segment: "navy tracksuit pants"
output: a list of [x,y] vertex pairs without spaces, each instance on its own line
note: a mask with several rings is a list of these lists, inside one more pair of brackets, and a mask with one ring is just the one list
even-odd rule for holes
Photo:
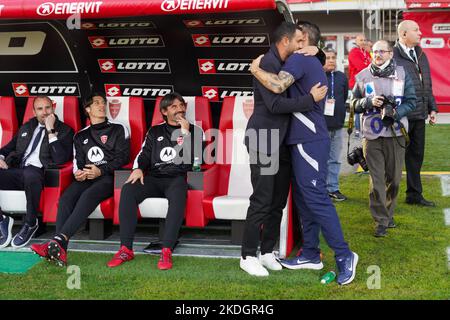
[[348,256],[352,253],[344,239],[338,215],[332,201],[328,195],[326,180],[327,178],[327,163],[329,156],[330,140],[322,140],[290,146],[291,152],[293,172],[294,174],[293,189],[294,201],[297,207],[299,214],[299,218],[303,227],[303,235],[304,241],[302,255],[308,259],[314,259],[318,257],[320,253],[319,244],[319,235],[320,229],[329,247],[333,249],[336,259],[343,258]]

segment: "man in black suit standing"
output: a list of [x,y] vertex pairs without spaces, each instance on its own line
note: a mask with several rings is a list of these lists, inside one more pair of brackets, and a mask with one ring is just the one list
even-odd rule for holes
[[436,121],[437,108],[434,96],[432,90],[432,85],[429,62],[425,54],[419,45],[421,36],[421,32],[417,23],[411,20],[405,20],[398,25],[398,34],[399,38],[394,47],[394,58],[398,66],[402,66],[413,81],[417,98],[416,109],[408,114],[409,127],[408,132],[410,139],[410,143],[406,149],[405,158],[405,163],[407,175],[406,203],[430,207],[434,207],[435,203],[424,198],[422,194],[422,186],[420,173],[424,158],[425,138],[425,120],[429,117],[429,123],[433,125]]
[[[273,249],[279,236],[279,229],[283,210],[286,205],[291,177],[291,162],[289,150],[283,143],[290,121],[291,113],[312,110],[315,101],[319,101],[325,97],[327,88],[318,84],[312,88],[310,94],[294,99],[287,98],[286,93],[278,94],[273,93],[267,89],[258,81],[254,78],[253,82],[254,96],[254,111],[247,125],[245,142],[250,158],[251,180],[253,188],[253,193],[250,197],[250,205],[248,209],[243,238],[240,265],[242,269],[251,275],[258,276],[268,276],[268,270],[281,270],[282,266],[277,262],[273,253]],[[299,49],[302,36],[301,30],[296,24],[284,22],[274,32],[274,43],[261,60],[260,67],[265,70],[276,74],[280,71],[283,63],[293,52]],[[263,226],[261,241],[261,252],[259,260],[256,256],[257,248],[260,241],[261,226]],[[320,51],[323,62],[325,59],[324,53]],[[314,48],[316,54],[318,49]]]
[[0,248],[4,248],[10,244],[15,248],[20,248],[28,244],[38,228],[38,216],[41,193],[44,186],[44,169],[63,164],[72,158],[72,143],[74,132],[70,127],[59,120],[55,114],[52,100],[46,96],[37,96],[33,102],[33,111],[35,116],[20,127],[18,132],[9,143],[0,149],[0,190],[24,190],[27,202],[27,210],[21,230],[13,238],[11,233],[13,218],[2,214],[0,209]]

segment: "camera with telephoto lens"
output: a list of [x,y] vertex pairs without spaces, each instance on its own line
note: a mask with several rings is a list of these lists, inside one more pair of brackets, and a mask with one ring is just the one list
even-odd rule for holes
[[363,170],[367,172],[369,169],[361,147],[355,147],[347,156],[347,160],[350,165],[353,165],[357,163],[361,166]]
[[394,110],[396,107],[396,102],[394,97],[392,96],[388,96],[382,95],[383,99],[383,102],[380,108],[382,108],[381,113],[381,117],[384,127],[391,127],[394,123],[395,119],[394,118]]

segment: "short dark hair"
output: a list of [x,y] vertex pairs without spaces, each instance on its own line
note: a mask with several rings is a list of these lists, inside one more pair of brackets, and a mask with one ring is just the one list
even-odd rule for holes
[[320,40],[321,34],[319,27],[315,24],[311,23],[307,21],[298,21],[297,24],[302,30],[308,34],[309,41],[309,45],[316,46],[318,45]]
[[323,51],[326,53],[334,53],[332,54],[337,55],[337,53],[334,49],[329,47],[325,47],[324,49],[323,47]]
[[35,101],[39,99],[45,99],[49,101],[52,106],[53,104],[53,102],[50,97],[43,95],[40,95],[36,96],[33,100],[33,108],[34,110]]
[[290,41],[294,36],[297,30],[303,31],[302,30],[298,25],[290,22],[283,21],[275,30],[273,33],[273,41],[274,43],[278,43],[284,38],[282,37],[287,37]]
[[86,112],[86,108],[91,106],[93,102],[94,97],[98,97],[96,96],[102,97],[102,98],[104,101],[106,105],[107,101],[106,96],[104,93],[100,92],[93,92],[84,100],[83,105],[84,112],[87,118],[88,117],[89,117],[88,113]]
[[165,111],[175,100],[179,100],[181,102],[186,105],[186,103],[182,95],[176,92],[172,92],[172,93],[167,94],[161,99],[159,107],[160,109],[161,114],[164,120],[167,121],[167,117],[162,113],[163,108]]

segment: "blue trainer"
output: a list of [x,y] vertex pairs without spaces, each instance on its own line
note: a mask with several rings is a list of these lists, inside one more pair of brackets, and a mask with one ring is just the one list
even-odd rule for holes
[[280,260],[280,264],[286,268],[291,269],[303,269],[320,270],[324,267],[323,266],[322,262],[319,256],[315,259],[310,260],[305,258],[301,255],[293,258],[289,259]]
[[356,269],[359,257],[356,253],[352,252],[351,256],[347,257],[348,258],[337,259],[336,261],[338,272],[337,281],[339,285],[345,285],[350,283],[354,280],[356,273]]
[[12,238],[12,229],[14,221],[11,217],[5,216],[3,216],[3,220],[0,223],[0,249],[7,247],[10,243]]
[[14,248],[21,248],[27,245],[37,230],[39,225],[37,218],[34,226],[31,226],[26,223],[24,223],[20,231],[16,234],[12,240],[11,246]]

